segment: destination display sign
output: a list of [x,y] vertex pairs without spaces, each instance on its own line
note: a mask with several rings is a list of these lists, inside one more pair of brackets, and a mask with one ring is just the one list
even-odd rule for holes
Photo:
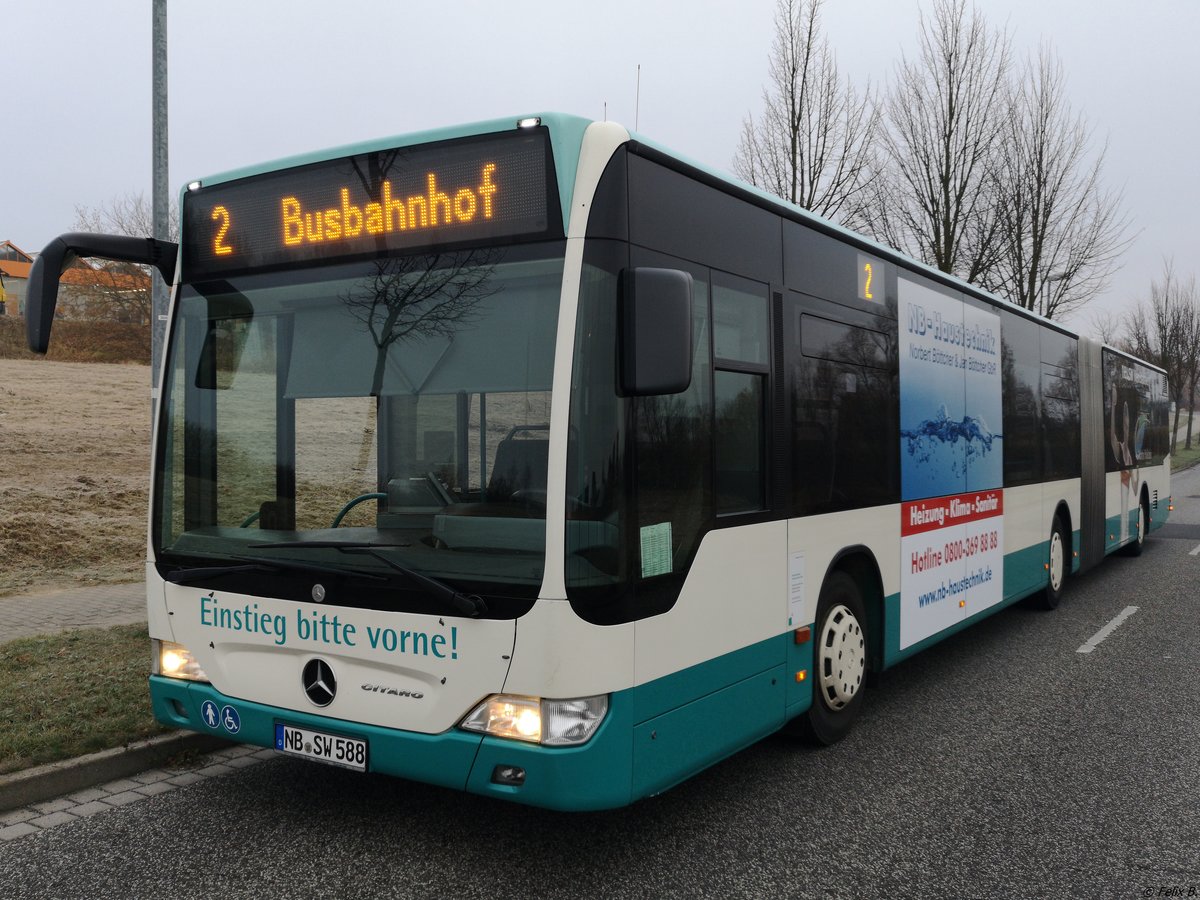
[[497,135],[373,152],[273,172],[185,192],[183,215],[183,277],[192,280],[264,268],[410,250],[430,246],[561,235],[561,223],[546,130],[535,127]]

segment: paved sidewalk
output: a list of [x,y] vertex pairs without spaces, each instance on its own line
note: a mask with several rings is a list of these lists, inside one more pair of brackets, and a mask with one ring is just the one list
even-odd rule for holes
[[27,636],[55,633],[71,629],[142,623],[147,622],[145,584],[138,583],[77,588],[59,591],[0,597],[0,643]]
[[[228,745],[218,741],[223,745],[219,750],[184,764],[125,772],[114,778],[121,770],[112,766],[95,766],[80,775],[88,781],[88,785],[64,796],[46,791],[46,797],[21,808],[0,810],[0,846],[9,841],[134,803],[176,788],[221,775],[276,757],[276,751],[248,746]],[[195,744],[206,748],[217,739],[209,737],[205,745]],[[4,792],[0,790],[0,800],[4,800]],[[108,753],[119,756],[120,750]],[[176,742],[178,749],[184,748]]]
[[[0,846],[10,840],[139,800],[196,780],[221,774],[275,755],[273,750],[233,746],[213,735],[177,732],[70,760],[0,776]],[[145,583],[130,583],[0,597],[0,644],[17,638],[81,628],[95,628],[146,622]],[[190,753],[209,753],[215,746],[222,747],[214,756],[204,756],[179,768],[155,768],[169,759],[183,758]]]

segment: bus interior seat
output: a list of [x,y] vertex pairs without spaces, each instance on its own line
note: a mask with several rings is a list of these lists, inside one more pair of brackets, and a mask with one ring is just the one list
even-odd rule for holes
[[[486,495],[489,502],[506,501],[519,491],[531,491],[544,498],[547,482],[548,460],[548,426],[514,428],[497,446]],[[539,433],[537,437],[526,436]]]

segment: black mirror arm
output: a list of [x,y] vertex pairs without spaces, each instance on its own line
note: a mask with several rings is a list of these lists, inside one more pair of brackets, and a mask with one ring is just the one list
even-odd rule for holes
[[26,304],[26,320],[27,342],[31,350],[38,353],[46,353],[56,306],[61,273],[75,258],[98,258],[154,266],[168,285],[173,284],[178,247],[177,243],[148,238],[80,233],[66,233],[52,240],[35,260],[29,276]]

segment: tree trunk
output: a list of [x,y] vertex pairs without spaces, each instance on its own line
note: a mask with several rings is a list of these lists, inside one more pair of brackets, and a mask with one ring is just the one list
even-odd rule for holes
[[1193,379],[1189,393],[1189,402],[1187,432],[1186,436],[1185,449],[1190,450],[1192,446],[1193,420],[1195,405],[1196,382]]

